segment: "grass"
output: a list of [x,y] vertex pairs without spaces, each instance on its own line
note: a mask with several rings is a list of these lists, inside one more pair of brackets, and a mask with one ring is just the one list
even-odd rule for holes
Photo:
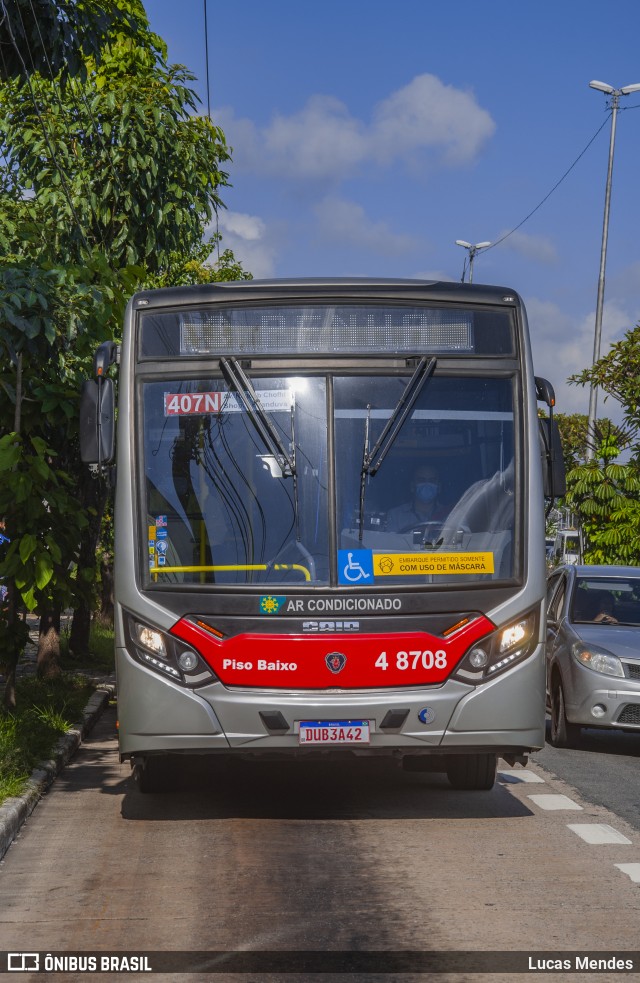
[[[81,720],[84,707],[96,687],[76,671],[66,671],[71,666],[78,666],[79,661],[69,657],[66,639],[61,637],[61,663],[64,670],[59,677],[50,680],[38,679],[35,675],[19,679],[17,686],[17,709],[11,713],[0,710],[0,805],[7,798],[21,794],[25,789],[32,771],[41,761],[50,759],[58,741],[69,729]],[[88,653],[82,660],[82,668],[91,672],[112,672],[114,667],[113,627],[99,622],[93,622]]]
[[82,657],[72,656],[69,652],[67,632],[62,632],[60,640],[61,661],[62,667],[71,671],[81,665],[85,669],[96,672],[109,673],[114,672],[114,636],[113,623],[94,619],[91,624],[88,653]]

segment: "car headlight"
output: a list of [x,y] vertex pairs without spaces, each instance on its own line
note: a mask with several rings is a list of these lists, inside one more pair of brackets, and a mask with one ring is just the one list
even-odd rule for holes
[[624,670],[621,661],[615,656],[605,650],[579,642],[575,642],[572,647],[572,654],[579,663],[596,672],[613,676],[624,677]]

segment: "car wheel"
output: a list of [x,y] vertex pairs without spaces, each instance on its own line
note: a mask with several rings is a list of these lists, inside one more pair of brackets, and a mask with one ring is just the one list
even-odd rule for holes
[[489,753],[475,754],[451,755],[446,762],[446,773],[449,781],[453,788],[463,790],[491,790],[495,782],[497,767],[497,755]]
[[565,748],[577,745],[579,742],[581,730],[580,726],[573,724],[567,720],[565,708],[565,701],[562,683],[557,674],[553,680],[551,690],[551,709],[550,742],[552,746],[559,748]]

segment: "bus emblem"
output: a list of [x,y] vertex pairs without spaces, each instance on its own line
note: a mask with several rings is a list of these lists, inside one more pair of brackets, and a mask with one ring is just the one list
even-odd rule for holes
[[333,652],[325,655],[325,662],[330,671],[335,674],[339,673],[343,669],[346,664],[347,660],[346,656],[342,653],[337,652]]
[[281,596],[265,595],[260,598],[259,606],[262,614],[277,614],[286,600],[286,596]]

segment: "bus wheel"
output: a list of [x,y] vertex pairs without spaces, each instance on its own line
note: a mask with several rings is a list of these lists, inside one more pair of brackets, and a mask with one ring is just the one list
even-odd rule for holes
[[446,773],[449,781],[453,788],[463,790],[490,790],[495,782],[497,767],[497,755],[489,753],[478,753],[480,754],[452,755],[447,758],[446,765]]
[[138,788],[141,793],[160,793],[168,790],[168,758],[164,755],[154,755],[143,758],[137,758],[133,768],[133,776]]
[[579,725],[573,724],[567,720],[563,688],[559,676],[555,674],[551,688],[551,697],[550,728],[549,741],[552,746],[559,748],[565,748],[576,746],[579,742],[581,729]]

